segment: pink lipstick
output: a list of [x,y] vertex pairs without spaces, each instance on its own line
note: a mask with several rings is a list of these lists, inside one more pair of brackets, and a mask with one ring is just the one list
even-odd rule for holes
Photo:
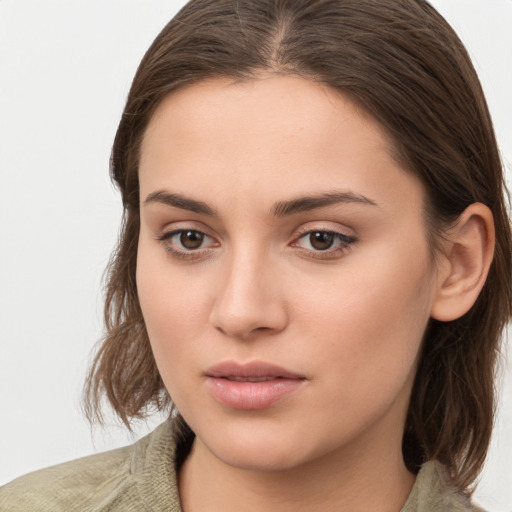
[[297,390],[306,380],[304,376],[299,375],[277,366],[262,362],[256,361],[244,364],[228,361],[214,366],[205,372],[207,377],[207,384],[214,398],[225,406],[236,409],[253,410],[268,408],[289,394]]

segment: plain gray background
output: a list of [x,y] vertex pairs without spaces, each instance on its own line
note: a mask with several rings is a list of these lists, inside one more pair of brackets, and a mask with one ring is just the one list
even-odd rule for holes
[[[133,441],[112,419],[108,429],[92,434],[80,411],[80,393],[91,350],[102,331],[102,307],[101,276],[117,234],[121,211],[120,200],[108,178],[108,162],[110,148],[132,76],[146,48],[173,14],[185,3],[180,0],[0,0],[0,485],[26,472]],[[512,160],[512,0],[437,0],[432,3],[447,17],[468,47],[481,78],[495,123],[498,137],[509,174]],[[512,512],[512,360],[503,358],[502,402],[490,456],[476,495],[478,502],[494,512]],[[138,437],[161,420],[157,417],[137,430]]]

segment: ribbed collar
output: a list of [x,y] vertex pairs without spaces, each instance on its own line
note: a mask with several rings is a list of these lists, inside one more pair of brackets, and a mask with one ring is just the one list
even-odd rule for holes
[[[148,511],[155,512],[183,512],[180,505],[177,477],[175,467],[177,436],[173,421],[169,419],[158,427],[150,434],[135,444],[130,468],[135,478],[138,492]],[[429,461],[421,468],[411,492],[401,512],[463,512],[473,511],[477,512],[481,510],[471,505],[468,497],[449,483],[449,479],[442,465],[434,461]]]

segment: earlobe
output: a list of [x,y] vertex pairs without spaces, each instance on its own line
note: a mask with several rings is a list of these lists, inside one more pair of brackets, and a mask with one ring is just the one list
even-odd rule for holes
[[451,321],[461,317],[471,309],[484,285],[493,258],[495,238],[493,216],[488,207],[480,203],[473,203],[462,213],[456,225],[449,231],[446,251],[443,256],[445,263],[439,273],[435,298],[431,312],[431,317],[440,321]]

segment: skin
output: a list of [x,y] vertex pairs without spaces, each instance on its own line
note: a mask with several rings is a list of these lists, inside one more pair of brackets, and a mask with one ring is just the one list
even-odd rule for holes
[[[141,221],[137,273],[139,298],[157,364],[169,394],[197,437],[179,476],[180,495],[185,512],[204,510],[303,510],[398,511],[406,500],[415,479],[406,469],[401,454],[402,432],[423,333],[451,268],[446,258],[431,260],[423,217],[424,196],[422,184],[392,158],[389,144],[381,127],[346,98],[323,85],[296,77],[266,75],[240,84],[224,79],[201,82],[171,95],[163,101],[149,125],[142,144],[140,167]],[[204,372],[213,365],[227,360],[241,362],[266,361],[305,377],[299,389],[269,407],[259,410],[239,410],[224,406],[213,397]],[[277,216],[275,206],[304,196],[318,197],[333,192],[353,195],[335,203]],[[315,249],[309,231],[339,233],[328,251]],[[170,205],[164,194],[172,193],[206,204],[204,211],[190,211],[190,204]],[[197,250],[182,246],[179,230],[205,233]]]

